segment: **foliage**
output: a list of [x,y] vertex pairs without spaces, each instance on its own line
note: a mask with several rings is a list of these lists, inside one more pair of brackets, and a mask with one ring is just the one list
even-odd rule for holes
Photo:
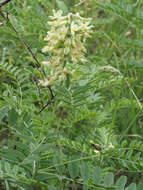
[[[13,190],[30,190],[34,189],[39,190],[81,190],[103,189],[128,190],[139,190],[143,189],[143,179],[142,175],[143,165],[142,150],[143,152],[142,137],[142,49],[143,45],[142,14],[142,9],[143,5],[142,1],[114,0],[83,1],[75,0],[68,1],[62,0],[37,0],[33,1],[25,0],[19,0],[10,2],[1,8],[6,19],[8,14],[9,21],[0,16],[0,22],[4,22],[0,29],[0,125],[0,189]],[[48,60],[50,55],[43,53],[42,49],[45,45],[44,39],[47,33],[50,29],[47,22],[52,14],[52,9],[58,10],[62,10],[64,15],[66,15],[71,12],[74,14],[78,13],[85,18],[93,18],[91,23],[94,27],[91,39],[88,39],[85,44],[87,51],[86,56],[87,62],[83,64],[80,63],[72,76],[72,80],[61,81],[56,79],[52,86],[40,86],[38,81],[45,77],[46,70],[41,63],[44,60]]]

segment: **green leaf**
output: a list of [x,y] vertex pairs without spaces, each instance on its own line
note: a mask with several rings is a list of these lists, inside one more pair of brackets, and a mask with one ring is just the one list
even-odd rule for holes
[[8,142],[12,145],[13,145],[20,149],[21,151],[22,149],[24,153],[24,150],[26,152],[30,151],[30,148],[27,144],[13,140],[9,140]]
[[88,184],[83,184],[83,190],[88,190]]
[[137,189],[138,190],[143,190],[143,183],[139,183]]
[[113,173],[109,172],[109,174],[108,172],[106,176],[105,174],[104,181],[104,185],[108,187],[112,186],[114,183],[114,177]]
[[9,148],[10,149],[7,149],[3,150],[3,154],[4,152],[7,156],[8,154],[17,159],[21,160],[25,158],[25,156],[22,151],[21,153],[20,151]]
[[89,178],[90,173],[88,172],[90,172],[89,168],[88,163],[84,162],[81,164],[81,175],[85,182],[87,182]]
[[94,170],[93,177],[94,184],[99,184],[101,181],[101,173],[102,171],[100,167],[96,166]]
[[69,164],[68,163],[68,168],[71,178],[76,178],[77,177],[79,173],[78,162],[73,162]]
[[0,174],[2,170],[2,162],[0,160]]
[[8,123],[11,125],[17,124],[16,123],[18,119],[18,113],[13,109],[11,109],[8,113]]
[[59,9],[61,9],[64,13],[68,13],[68,9],[64,2],[62,1],[64,0],[60,1],[62,0],[56,0],[57,5]]
[[117,180],[116,185],[116,190],[123,190],[127,181],[127,177],[126,176],[122,176]]
[[133,183],[129,185],[125,190],[137,190],[136,184],[134,183]]
[[35,161],[39,161],[40,159],[41,158],[37,155],[31,155],[29,156],[25,159],[23,160],[22,165],[25,165],[33,163]]
[[10,173],[11,169],[10,164],[7,162],[6,161],[4,167],[5,165],[5,171],[8,173]]
[[51,148],[52,145],[50,144],[43,144],[39,146],[34,152],[34,153],[38,153],[46,151]]
[[7,106],[6,106],[1,109],[0,110],[0,120],[2,120],[4,118],[8,111],[9,107]]
[[[36,180],[41,181],[47,180],[51,178],[51,175],[47,174],[40,174],[36,176]],[[53,176],[54,176],[54,175],[53,174]]]
[[69,88],[70,84],[70,77],[71,76],[67,75],[65,83],[67,90]]
[[56,169],[59,173],[63,173],[65,170],[65,166],[63,165],[61,166],[59,165],[63,163],[64,157],[63,153],[58,150],[57,149],[54,153],[53,163],[56,167]]
[[16,157],[14,156],[16,155],[11,155],[11,153],[9,153],[5,154],[0,152],[0,157],[3,159],[8,160],[12,162],[17,162],[18,161]]
[[27,143],[35,143],[34,139],[30,136],[26,135],[20,135],[22,134],[15,133],[15,136],[19,137],[21,139],[26,140]]
[[15,164],[12,170],[12,173],[16,175],[14,176],[18,175],[19,167],[16,165]]
[[56,184],[55,186],[53,185],[48,185],[48,187],[47,185],[48,189],[57,190]]
[[65,88],[61,86],[57,86],[56,84],[55,88],[56,86],[55,90],[56,92],[65,98],[69,99],[70,97],[69,91]]

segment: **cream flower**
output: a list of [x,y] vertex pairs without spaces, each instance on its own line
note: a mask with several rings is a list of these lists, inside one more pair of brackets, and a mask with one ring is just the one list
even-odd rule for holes
[[[87,38],[90,37],[92,30],[92,26],[90,26],[91,19],[89,18],[84,18],[79,15],[79,13],[74,14],[70,13],[68,15],[64,16],[63,17],[62,12],[61,10],[57,11],[53,10],[53,16],[49,16],[50,20],[48,23],[50,27],[50,31],[48,31],[46,36],[44,39],[47,43],[47,45],[41,50],[45,53],[47,52],[52,54],[48,62],[43,62],[43,65],[47,66],[47,64],[50,70],[50,74],[47,76],[48,80],[40,81],[40,84],[44,86],[51,84],[52,84],[57,80],[61,81],[66,79],[67,75],[71,75],[75,70],[78,67],[74,66],[74,65],[80,62],[86,62],[86,58],[85,56],[86,50],[84,46],[84,44]],[[72,62],[72,67],[69,66],[69,62],[71,64]]]
[[50,67],[51,65],[50,61],[44,61],[41,63],[45,66],[46,66]]
[[51,21],[52,20],[59,19],[62,15],[63,11],[62,13],[62,10],[57,11],[57,13],[54,9],[53,12],[54,15],[52,16],[50,16]]
[[71,35],[75,35],[75,31],[76,33],[79,29],[79,25],[75,24],[73,20],[71,23],[70,30],[71,28]]

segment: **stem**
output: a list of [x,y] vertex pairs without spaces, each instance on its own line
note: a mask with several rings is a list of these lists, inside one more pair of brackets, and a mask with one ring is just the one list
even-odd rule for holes
[[[35,65],[40,74],[41,78],[42,78],[46,77],[46,74],[44,70],[41,66],[37,58],[33,52],[30,46],[26,43],[17,30],[13,24],[10,20],[8,16],[8,12],[6,17],[1,10],[0,8],[0,16],[5,19],[7,23],[8,21],[10,25],[13,30],[16,34],[19,39],[24,45],[26,49],[27,49],[29,53],[35,61]],[[51,97],[50,101],[47,102],[46,106],[52,103],[55,96],[54,96],[51,86],[48,86],[48,88],[50,92]],[[2,6],[9,2],[10,2],[10,0],[6,0],[1,3],[0,4]],[[44,107],[43,106],[42,111],[46,108]],[[41,71],[43,74],[43,75],[41,75]],[[41,112],[40,110],[39,114]],[[44,77],[42,76],[44,75]]]
[[10,2],[12,0],[5,0],[1,2],[0,3],[0,7],[1,7]]

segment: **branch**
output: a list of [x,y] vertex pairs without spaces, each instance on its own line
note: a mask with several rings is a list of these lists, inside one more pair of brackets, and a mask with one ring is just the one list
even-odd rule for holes
[[38,113],[39,114],[48,107],[48,105],[52,104],[54,100],[53,99],[52,97],[43,107]]
[[[3,14],[1,10],[0,11],[0,16],[2,16],[11,26],[11,27],[16,34],[19,39],[24,45],[26,49],[27,49],[29,53],[35,61],[36,62],[34,62],[37,69],[38,71],[39,69],[39,73],[41,71],[46,78],[46,74],[44,70],[41,66],[38,59],[37,58],[33,52],[31,48],[25,41],[21,36],[11,21],[8,16],[8,15],[7,13],[7,17]],[[53,93],[51,86],[46,87],[49,89],[51,97],[50,101],[46,102],[48,103],[38,112],[41,113],[49,104],[53,103],[53,102],[55,95]],[[5,3],[3,1],[3,5],[7,3],[11,1],[12,0],[5,0]]]
[[10,2],[12,0],[5,0],[1,2],[0,3],[0,7],[1,7]]

